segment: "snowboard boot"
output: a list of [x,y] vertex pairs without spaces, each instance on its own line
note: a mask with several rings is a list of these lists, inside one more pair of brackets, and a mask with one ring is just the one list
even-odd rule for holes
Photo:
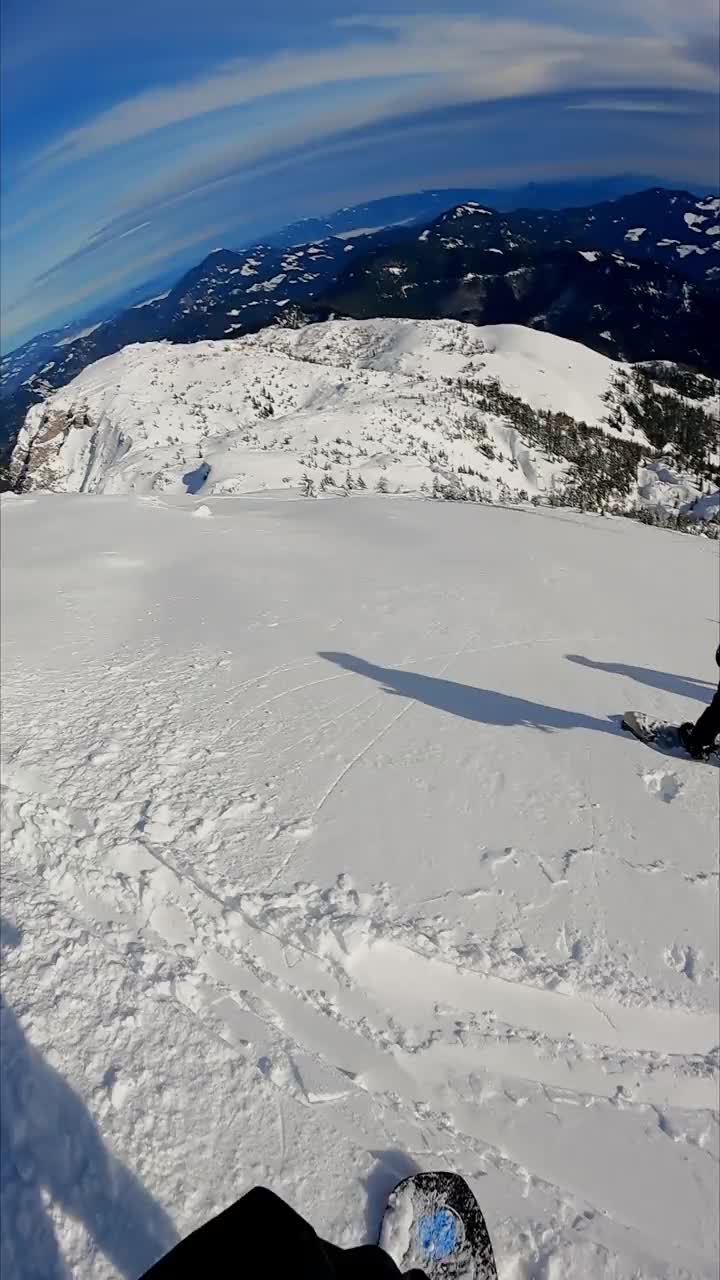
[[694,741],[694,724],[690,722],[684,722],[679,726],[678,733],[678,737],[680,742],[683,747],[693,759],[699,760],[704,759],[709,755],[709,750],[698,746]]

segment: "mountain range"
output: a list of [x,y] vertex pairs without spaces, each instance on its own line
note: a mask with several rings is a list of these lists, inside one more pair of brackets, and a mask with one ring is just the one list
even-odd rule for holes
[[[319,301],[314,313],[324,318],[333,313],[362,319],[382,315],[421,318],[446,317],[477,323],[519,323],[575,339],[614,358],[632,361],[651,359],[678,360],[711,374],[718,369],[718,350],[711,333],[717,308],[718,288],[708,266],[700,283],[689,278],[690,254],[669,266],[658,260],[668,236],[658,236],[658,205],[668,206],[677,220],[681,195],[649,191],[643,200],[630,197],[630,211],[612,205],[553,214],[546,211],[501,214],[472,202],[445,212],[409,242],[384,245],[352,262]],[[720,200],[693,201],[694,235],[715,235],[694,247],[717,258],[720,247],[720,231],[713,223]],[[656,229],[628,225],[644,206],[655,217]]]
[[479,187],[444,188],[390,196],[339,209],[324,217],[307,217],[291,223],[267,236],[268,243],[276,247],[290,247],[334,236],[345,237],[384,229],[393,225],[426,224],[449,208],[472,201],[503,211],[522,209],[559,210],[591,206],[623,197],[652,187],[669,190],[671,185],[664,181],[641,179],[631,174],[611,177],[538,182],[505,188]]
[[273,324],[296,325],[337,315],[359,318],[382,316],[461,319],[475,323],[520,323],[575,339],[618,360],[673,359],[714,374],[720,370],[720,356],[712,333],[720,284],[720,199],[656,188],[583,207],[494,210],[463,189],[392,198],[338,211],[325,220],[304,220],[241,252],[218,248],[169,289],[99,321],[44,333],[2,359],[2,440],[14,440],[29,407],[68,382],[91,363],[130,344],[166,340],[183,343],[209,338],[233,338]]

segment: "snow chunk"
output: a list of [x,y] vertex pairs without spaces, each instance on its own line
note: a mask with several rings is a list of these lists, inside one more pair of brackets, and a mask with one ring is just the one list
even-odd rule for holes
[[693,504],[689,513],[693,520],[703,521],[717,520],[720,515],[720,490],[715,492],[698,498]]

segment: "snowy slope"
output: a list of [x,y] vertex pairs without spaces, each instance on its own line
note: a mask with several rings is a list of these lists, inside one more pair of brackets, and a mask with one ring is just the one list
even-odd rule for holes
[[275,1188],[338,1244],[373,1238],[387,1189],[411,1168],[454,1168],[469,1178],[490,1223],[502,1280],[677,1280],[717,1274],[717,768],[654,752],[622,734],[611,717],[632,706],[673,718],[694,716],[712,694],[717,560],[712,544],[614,519],[369,496],[316,503],[288,496],[231,499],[43,495],[3,498],[3,1124],[3,1280],[135,1277],[165,1248],[258,1181]]
[[[89,492],[233,493],[298,486],[306,473],[318,484],[327,475],[339,486],[349,473],[373,486],[382,474],[392,490],[417,491],[436,475],[457,476],[458,467],[472,467],[490,497],[503,485],[528,495],[549,490],[564,466],[525,446],[514,429],[490,414],[484,419],[496,457],[490,459],[461,428],[470,410],[461,379],[494,379],[535,408],[552,408],[598,426],[608,411],[601,397],[622,366],[572,341],[510,325],[479,328],[453,321],[334,321],[298,329],[272,329],[231,342],[206,342],[185,346],[150,344],[130,347],[87,368],[69,385],[29,412],[12,461],[24,487]],[[626,427],[623,439],[642,438]]]

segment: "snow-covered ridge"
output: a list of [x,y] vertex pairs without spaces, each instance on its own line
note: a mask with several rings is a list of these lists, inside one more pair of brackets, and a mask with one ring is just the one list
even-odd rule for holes
[[608,411],[602,397],[622,366],[569,340],[516,326],[473,327],[456,321],[373,320],[328,322],[298,330],[275,328],[231,342],[203,342],[186,346],[157,343],[131,346],[90,366],[66,387],[29,411],[12,461],[24,489],[47,488],[69,492],[145,491],[231,493],[299,485],[305,475],[342,484],[348,474],[374,486],[382,474],[391,490],[415,491],[464,467],[478,471],[491,492],[502,485],[530,495],[551,487],[559,465],[528,449],[506,422],[492,415],[483,416],[494,458],[460,431],[469,409],[461,381],[493,379],[535,408],[561,411],[592,425],[601,424]]
[[[154,492],[218,495],[301,487],[310,492],[379,487],[386,492],[467,491],[486,500],[550,496],[563,487],[569,466],[561,451],[550,455],[523,436],[498,404],[497,411],[476,408],[476,387],[489,383],[533,409],[565,414],[622,442],[648,443],[623,412],[608,426],[608,396],[613,382],[630,368],[564,338],[514,325],[475,327],[455,321],[382,320],[332,321],[299,329],[273,328],[234,341],[204,342],[183,346],[162,343],[131,346],[87,368],[74,381],[29,412],[11,463],[19,488],[98,493]],[[636,493],[638,498],[687,510],[700,495],[692,480],[663,468],[661,476],[639,468]]]

